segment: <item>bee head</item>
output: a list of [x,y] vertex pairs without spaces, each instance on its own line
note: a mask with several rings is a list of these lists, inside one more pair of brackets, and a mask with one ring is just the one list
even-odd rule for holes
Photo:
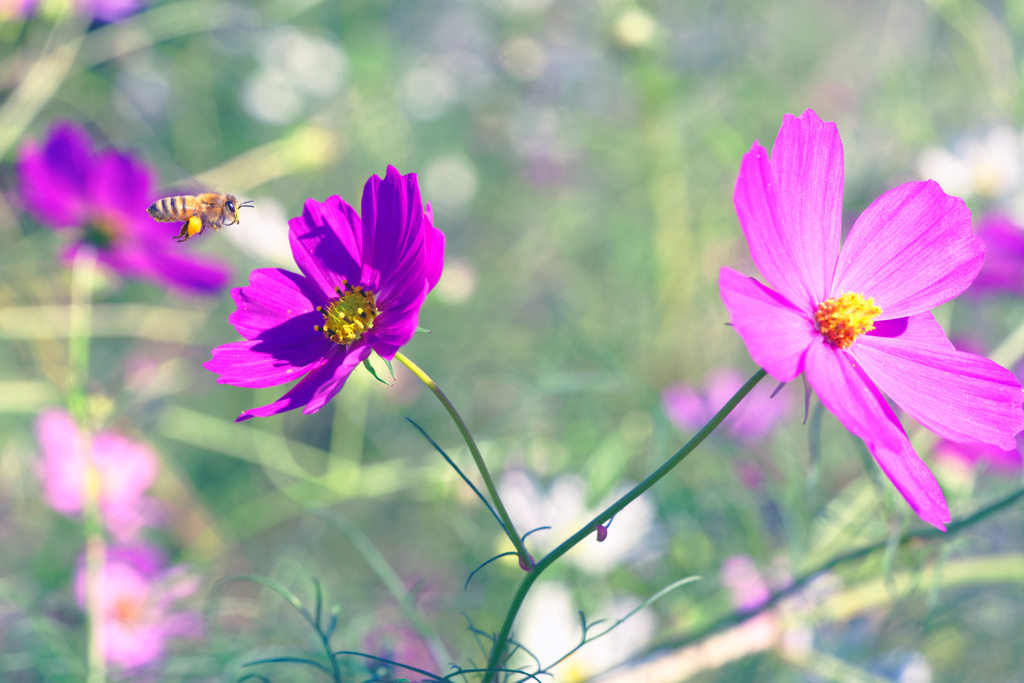
[[230,217],[232,223],[238,223],[240,210],[242,208],[252,207],[253,205],[251,201],[247,201],[239,203],[234,195],[226,195],[224,206],[225,210]]

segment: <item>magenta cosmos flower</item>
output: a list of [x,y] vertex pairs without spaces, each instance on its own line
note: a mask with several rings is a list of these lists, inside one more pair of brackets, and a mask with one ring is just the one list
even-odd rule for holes
[[422,204],[415,174],[402,175],[390,165],[383,180],[375,175],[366,182],[362,198],[362,217],[337,195],[322,203],[307,199],[302,216],[290,220],[290,245],[301,275],[280,269],[260,269],[252,272],[249,286],[232,290],[237,309],[228,319],[245,340],[217,347],[204,367],[219,375],[218,383],[254,388],[275,386],[305,376],[276,402],[243,412],[237,420],[273,415],[303,406],[304,415],[314,413],[340,391],[352,371],[373,352],[390,361],[417,330],[419,310],[428,292],[438,283],[443,265],[444,235],[432,225],[431,206]]
[[982,269],[966,293],[971,295],[1004,294],[1019,296],[1024,295],[1024,229],[1008,218],[999,214],[988,214],[978,223],[977,234],[986,246],[986,259]]
[[143,527],[151,525],[158,515],[156,501],[144,495],[158,475],[158,459],[150,447],[112,432],[99,432],[87,441],[70,414],[62,410],[53,409],[42,412],[36,419],[37,438],[42,450],[42,458],[37,469],[43,486],[45,499],[54,510],[65,515],[81,515],[86,486],[94,486],[104,526],[117,538],[123,541],[134,539]]
[[131,156],[111,149],[94,154],[87,132],[75,124],[59,124],[53,128],[45,145],[41,147],[32,142],[22,145],[17,164],[20,197],[24,208],[47,227],[75,234],[63,257],[69,261],[83,245],[91,245],[97,252],[97,259],[112,270],[126,277],[146,279],[186,292],[213,295],[227,284],[229,270],[219,262],[192,256],[172,239],[176,234],[169,232],[167,225],[153,222],[146,209],[155,198],[153,176],[145,165]]
[[945,194],[934,181],[907,183],[883,194],[858,217],[840,250],[843,183],[843,151],[837,128],[809,110],[799,117],[786,116],[770,156],[756,141],[743,159],[733,200],[754,261],[770,287],[726,267],[720,273],[720,290],[731,320],[755,361],[777,380],[790,381],[803,372],[824,405],[852,432],[861,437],[881,468],[919,516],[942,530],[951,517],[936,478],[916,454],[882,391],[913,418],[943,438],[962,443],[986,443],[1006,449],[1015,448],[1014,435],[1024,427],[1023,392],[1014,374],[985,358],[956,350],[928,310],[958,296],[981,270],[985,247],[971,231],[970,213],[962,201]]
[[[181,566],[168,568],[159,549],[144,545],[109,548],[98,583],[99,599],[103,615],[102,623],[107,662],[119,668],[128,670],[151,666],[163,659],[170,639],[180,638],[200,638],[203,631],[202,618],[198,611],[180,608],[177,603],[196,592],[200,584],[199,578]],[[85,609],[87,587],[86,568],[84,562],[79,565],[75,578],[75,591],[78,604]]]

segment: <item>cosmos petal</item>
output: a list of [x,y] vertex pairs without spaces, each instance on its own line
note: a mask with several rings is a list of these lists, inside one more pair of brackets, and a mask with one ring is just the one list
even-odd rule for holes
[[922,520],[944,531],[950,517],[947,503],[935,477],[914,451],[905,433],[885,399],[864,372],[854,364],[846,353],[822,339],[808,349],[805,362],[806,377],[824,406],[837,417],[848,430],[862,439],[882,470],[912,508]]
[[833,296],[852,291],[872,298],[882,310],[881,319],[902,318],[929,310],[954,298],[968,287],[983,266],[985,244],[972,232],[970,212],[962,200],[945,194],[935,181],[906,183],[883,194],[870,205],[855,222],[841,251],[833,288]]
[[445,237],[443,232],[433,226],[433,219],[432,210],[428,201],[425,210],[425,245],[424,249],[425,271],[430,291],[437,285],[444,267],[444,257]]
[[345,279],[354,285],[360,283],[362,252],[363,248],[361,222],[354,209],[338,196],[332,196],[322,203],[309,198],[305,203],[302,215],[289,221],[289,239],[294,259],[303,274],[315,282],[326,296],[334,296],[335,288],[340,287]]
[[110,207],[125,215],[146,215],[146,210],[152,200],[152,178],[146,167],[127,156],[111,150],[98,154],[91,172],[88,177],[88,197],[94,205]]
[[319,366],[313,369],[291,389],[276,401],[270,404],[243,412],[235,421],[240,422],[255,417],[264,417],[277,414],[301,407],[304,414],[315,413],[341,390],[354,368],[369,356],[371,349],[368,344],[356,344],[351,347],[339,347]]
[[813,110],[809,109],[800,116],[786,115],[771,151],[771,166],[777,185],[776,192],[781,213],[785,221],[782,248],[793,250],[793,262],[814,303],[819,303],[827,298],[833,277],[841,238],[844,172],[843,148],[836,124],[822,121]]
[[322,316],[314,309],[327,303],[325,296],[309,278],[281,269],[257,269],[250,274],[250,285],[232,290],[232,296],[236,305],[236,311],[229,316],[229,321],[245,339],[258,338],[263,331],[286,324],[292,318],[313,312],[310,325],[322,324]]
[[384,180],[374,175],[365,184],[362,201],[363,237],[364,250],[363,281],[374,290],[381,301],[387,301],[395,289],[402,289],[409,280],[415,281],[425,276],[423,248],[425,217],[415,174],[402,175],[392,166],[388,166]]
[[721,269],[719,281],[722,299],[729,313],[731,322],[745,343],[753,359],[777,380],[785,382],[794,379],[803,369],[803,357],[809,345],[819,336],[807,314],[799,310],[782,295],[766,287],[754,279],[726,267]]
[[810,110],[799,118],[788,115],[779,134],[770,160],[767,152],[756,142],[743,158],[734,192],[734,204],[754,262],[769,285],[798,307],[811,310],[824,299],[831,281],[840,234],[843,170],[842,147],[834,124],[825,124]]
[[217,382],[241,387],[262,388],[288,383],[321,364],[324,358],[334,351],[335,345],[319,334],[313,332],[310,325],[310,334],[304,338],[282,338],[267,340],[262,339],[233,342],[212,349],[212,359],[204,363],[203,367],[219,376]]
[[[910,335],[889,337],[864,335],[849,350],[874,383],[912,417],[935,433],[950,440],[963,443],[985,443],[1008,450],[1016,447],[1015,435],[1024,428],[1024,413],[1021,409],[1024,391],[1014,374],[987,358],[956,350],[951,344],[933,344]],[[932,334],[942,334],[941,327],[932,319],[930,323],[936,329]]]
[[231,275],[231,269],[222,262],[185,253],[164,252],[156,253],[149,251],[146,268],[136,273],[137,275],[161,281],[184,292],[197,294],[210,295],[220,292],[229,282]]

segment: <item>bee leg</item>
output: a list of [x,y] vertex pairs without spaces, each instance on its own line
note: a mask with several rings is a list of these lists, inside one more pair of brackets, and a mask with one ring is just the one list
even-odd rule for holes
[[183,225],[177,241],[181,242],[186,241],[190,238],[201,232],[203,228],[202,220],[198,216],[194,215]]

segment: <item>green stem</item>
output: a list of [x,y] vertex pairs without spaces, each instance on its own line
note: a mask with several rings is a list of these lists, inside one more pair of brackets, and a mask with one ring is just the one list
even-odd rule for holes
[[92,312],[91,300],[96,268],[96,255],[89,247],[83,247],[77,252],[72,267],[71,299],[69,309],[68,368],[67,388],[69,408],[79,427],[86,458],[87,472],[83,482],[83,513],[85,542],[86,594],[86,610],[88,625],[87,663],[88,667],[87,683],[104,683],[106,679],[106,646],[101,584],[106,555],[106,546],[100,509],[98,476],[93,463],[92,434],[86,389],[88,375]]
[[[789,586],[775,594],[761,606],[754,610],[741,613],[729,613],[699,631],[679,640],[653,645],[651,650],[666,648],[678,648],[690,645],[726,628],[751,619],[775,606],[781,600],[799,591],[816,577],[843,564],[863,558],[888,547],[891,539],[887,538],[877,542],[834,557],[797,577]],[[899,539],[897,545],[904,546],[912,541],[939,538],[948,538],[1011,506],[1024,498],[1024,488],[1020,488],[984,507],[967,517],[950,523],[945,532],[933,527],[924,528],[914,532],[903,534]]]
[[664,477],[695,449],[735,408],[740,402],[767,374],[765,370],[759,369],[694,437],[641,483],[629,491],[594,518],[572,536],[549,553],[524,577],[514,596],[501,629],[495,640],[487,666],[487,673],[484,679],[485,683],[491,683],[494,679],[494,673],[499,669],[515,618],[528,592],[541,573],[585,538]]
[[434,393],[445,408],[457,426],[467,444],[497,512],[505,528],[506,534],[512,542],[524,568],[532,569],[534,564],[514,526],[510,517],[501,500],[485,462],[473,438],[461,416],[447,397],[432,379],[420,368],[416,364],[399,352],[394,357],[407,367]]

